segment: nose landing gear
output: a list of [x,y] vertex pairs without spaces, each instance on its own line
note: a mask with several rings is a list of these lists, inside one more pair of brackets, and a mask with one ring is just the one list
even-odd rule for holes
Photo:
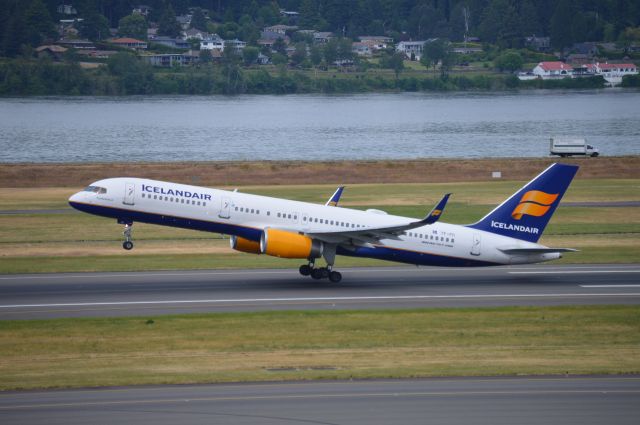
[[132,249],[134,245],[132,241],[132,235],[131,237],[133,223],[125,223],[125,225],[123,233],[125,240],[122,245],[125,250],[130,250]]

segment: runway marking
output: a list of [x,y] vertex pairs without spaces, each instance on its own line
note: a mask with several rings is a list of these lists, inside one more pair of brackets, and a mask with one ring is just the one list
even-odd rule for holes
[[102,401],[80,402],[45,403],[24,404],[12,406],[0,406],[0,410],[13,410],[39,408],[66,407],[107,406],[120,405],[129,405],[194,402],[237,401],[268,400],[325,399],[340,398],[381,397],[426,397],[459,396],[508,395],[506,396],[520,395],[529,396],[533,395],[592,394],[640,394],[640,390],[624,390],[593,389],[589,390],[525,390],[453,391],[397,392],[328,393],[308,394],[300,394],[241,396],[223,396],[179,398]]
[[569,270],[547,271],[509,271],[508,274],[580,274],[603,273],[640,273],[640,270],[630,269],[632,270]]
[[640,287],[640,284],[613,284],[611,285],[580,285],[581,287],[586,288],[636,288]]
[[66,303],[34,304],[22,304],[0,305],[1,309],[52,307],[76,307],[99,306],[144,305],[156,304],[160,305],[173,304],[190,304],[203,303],[214,304],[237,303],[262,303],[285,302],[324,302],[394,300],[441,299],[466,299],[507,298],[548,298],[585,297],[617,297],[640,296],[640,293],[569,293],[563,294],[480,294],[458,295],[417,295],[395,296],[356,296],[334,297],[310,297],[276,298],[230,299],[179,300],[122,301],[104,302]]

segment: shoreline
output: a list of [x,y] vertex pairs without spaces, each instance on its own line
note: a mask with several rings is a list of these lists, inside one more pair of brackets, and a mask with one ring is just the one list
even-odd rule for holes
[[[508,180],[527,180],[554,162],[560,162],[579,165],[578,179],[610,178],[640,178],[640,156],[622,156],[616,157],[581,158],[559,158],[555,157],[533,158],[433,159],[340,161],[243,161],[169,162],[61,163],[0,163],[0,187],[11,188],[52,187],[78,187],[103,178],[119,176],[131,176],[205,186],[254,185],[350,184],[377,183],[437,183]],[[500,171],[502,175],[500,179],[491,177],[493,171]]]

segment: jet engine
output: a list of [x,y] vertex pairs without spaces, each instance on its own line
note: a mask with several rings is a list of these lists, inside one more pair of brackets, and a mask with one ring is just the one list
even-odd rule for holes
[[321,257],[323,252],[323,243],[301,234],[275,229],[265,229],[261,235],[260,246],[260,252],[269,255],[283,258],[308,259]]
[[246,253],[259,254],[261,253],[260,246],[260,242],[254,241],[240,237],[234,236],[230,236],[230,245],[232,249]]

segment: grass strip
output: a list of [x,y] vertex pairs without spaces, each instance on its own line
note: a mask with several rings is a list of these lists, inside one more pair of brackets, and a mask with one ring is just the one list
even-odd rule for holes
[[640,306],[557,306],[553,307],[518,307],[373,311],[330,311],[233,313],[123,318],[69,319],[0,322],[0,390],[40,388],[278,380],[408,377],[431,376],[530,374],[611,374],[640,372]]

